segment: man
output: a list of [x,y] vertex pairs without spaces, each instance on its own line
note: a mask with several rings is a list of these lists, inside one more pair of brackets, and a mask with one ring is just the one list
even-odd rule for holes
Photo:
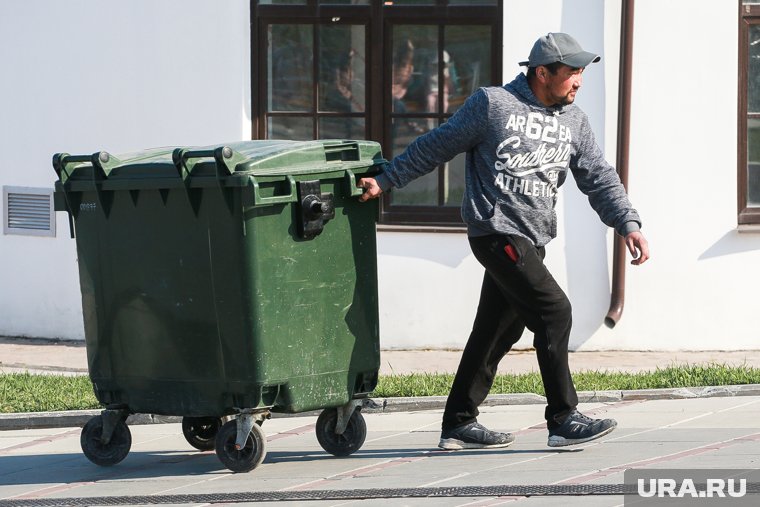
[[534,333],[534,343],[547,400],[545,415],[549,432],[548,445],[558,447],[586,442],[610,433],[618,423],[611,419],[592,419],[576,411],[578,400],[568,364],[568,344],[571,326],[571,307],[567,297],[544,265],[544,247],[556,234],[556,205],[558,187],[566,180],[568,168],[600,219],[624,238],[637,266],[649,259],[648,243],[640,232],[641,222],[613,168],[604,159],[585,114],[573,104],[586,66],[601,59],[598,55],[584,51],[575,39],[563,33],[550,33],[536,41],[528,60],[519,64],[528,67],[527,75],[520,74],[506,86],[480,88],[448,122],[413,141],[377,178],[362,178],[357,185],[366,189],[361,200],[373,199],[393,188],[403,186],[466,150],[466,188],[461,209],[472,251],[485,270],[477,314],[445,407],[439,448],[449,449],[506,447],[514,441],[513,435],[490,430],[477,423],[478,407],[489,392],[500,360],[521,336],[526,326]]

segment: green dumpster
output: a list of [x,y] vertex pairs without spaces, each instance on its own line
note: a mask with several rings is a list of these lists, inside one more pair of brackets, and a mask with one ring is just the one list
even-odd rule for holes
[[367,430],[358,408],[376,385],[379,366],[375,205],[358,201],[357,177],[375,173],[383,160],[378,144],[370,141],[251,141],[206,148],[160,148],[117,157],[104,152],[79,156],[57,153],[52,160],[57,176],[55,209],[68,212],[72,235],[76,237],[89,372],[97,397],[106,409],[82,429],[82,448],[90,460],[101,465],[115,464],[128,455],[131,439],[125,419],[132,412],[182,416],[184,437],[197,449],[215,449],[223,463],[234,471],[248,471],[263,461],[265,440],[260,427],[271,412],[295,413],[323,408],[316,431],[323,448],[336,455],[348,455],[362,446]]

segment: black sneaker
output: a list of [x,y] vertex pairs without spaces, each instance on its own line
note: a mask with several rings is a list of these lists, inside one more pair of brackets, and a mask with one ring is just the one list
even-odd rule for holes
[[560,447],[578,444],[590,441],[596,439],[609,433],[617,426],[617,422],[613,419],[593,419],[575,410],[573,410],[561,425],[553,429],[549,429],[548,447]]
[[503,433],[489,430],[477,422],[473,422],[466,425],[442,432],[438,447],[447,450],[475,449],[486,448],[499,448],[509,446],[514,440],[514,436],[509,433]]

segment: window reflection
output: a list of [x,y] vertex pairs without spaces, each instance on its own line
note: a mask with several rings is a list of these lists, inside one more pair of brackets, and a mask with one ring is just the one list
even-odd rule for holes
[[384,6],[405,5],[432,5],[437,2],[434,0],[384,0]]
[[320,27],[319,37],[320,49],[320,75],[319,90],[320,100],[319,107],[320,111],[341,112],[364,112],[366,108],[365,103],[365,58],[364,54],[365,40],[365,30],[363,26],[344,25]]
[[268,45],[269,52],[268,57],[269,69],[267,86],[268,90],[268,111],[308,111],[312,109],[313,74],[312,69],[313,55],[312,25],[270,25]]
[[437,27],[429,25],[395,25],[393,39],[394,43],[393,52],[392,85],[393,113],[437,112],[437,107],[430,108],[431,103],[428,99],[428,93],[430,89],[431,79],[435,79],[437,88],[437,65],[431,62],[437,56]]
[[310,140],[314,138],[313,129],[313,120],[309,117],[270,117],[268,120],[268,126],[267,139],[294,140]]
[[[438,27],[433,25],[398,25],[394,27],[393,40],[392,96],[394,113],[416,113],[453,114],[478,87],[488,85],[491,71],[490,27],[478,26],[445,26],[443,41],[439,40]],[[439,51],[440,44],[444,48]]]
[[461,206],[464,195],[465,185],[465,164],[466,154],[460,154],[444,165],[444,181],[443,196],[444,206],[455,207]]
[[350,4],[353,5],[369,5],[371,0],[319,0],[320,5],[321,4],[344,5]]
[[447,26],[444,30],[444,38],[445,44],[444,59],[445,67],[444,72],[447,82],[447,99],[445,112],[450,113],[456,112],[466,99],[480,87],[489,85],[491,72],[491,54],[490,50],[491,28],[486,26]]
[[366,139],[365,122],[364,118],[350,117],[324,117],[319,119],[319,139]]
[[[434,128],[459,109],[466,99],[480,87],[490,84],[491,66],[491,28],[487,26],[446,25],[441,32],[439,25],[395,25],[393,29],[392,80],[392,128],[393,156],[400,154],[415,138]],[[452,207],[460,206],[464,193],[465,154],[461,154],[431,173],[394,192],[390,199],[393,205],[439,206]],[[406,114],[419,114],[419,117],[407,117]]]
[[[392,205],[438,206],[438,170],[433,170],[431,173],[416,179],[403,188],[397,189],[390,193]],[[399,155],[416,137],[428,131],[426,118],[395,118],[392,123],[392,144],[393,148],[392,156]]]
[[760,206],[760,119],[749,118],[747,128],[748,139],[747,174],[747,205],[753,207]]
[[749,29],[749,38],[748,87],[747,91],[748,97],[748,112],[760,112],[760,25],[752,25]]

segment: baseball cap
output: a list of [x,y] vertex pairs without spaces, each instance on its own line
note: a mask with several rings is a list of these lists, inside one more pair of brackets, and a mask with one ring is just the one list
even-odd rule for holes
[[570,35],[563,33],[550,33],[539,38],[535,43],[530,53],[528,61],[519,62],[520,66],[534,67],[559,62],[574,68],[582,68],[591,63],[595,63],[601,60],[600,56],[583,50],[578,42]]

